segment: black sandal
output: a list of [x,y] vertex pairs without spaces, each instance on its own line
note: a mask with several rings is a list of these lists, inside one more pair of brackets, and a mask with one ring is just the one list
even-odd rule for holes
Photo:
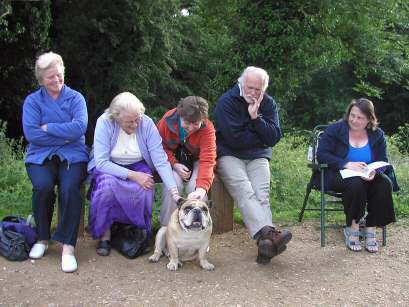
[[108,256],[110,254],[111,248],[110,241],[108,240],[100,240],[98,244],[96,249],[96,253],[101,256]]

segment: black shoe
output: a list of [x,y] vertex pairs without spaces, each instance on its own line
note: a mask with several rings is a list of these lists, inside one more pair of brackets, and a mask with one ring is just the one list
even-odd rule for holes
[[98,244],[96,250],[97,254],[101,256],[108,256],[110,254],[111,248],[110,241],[108,240],[100,240]]

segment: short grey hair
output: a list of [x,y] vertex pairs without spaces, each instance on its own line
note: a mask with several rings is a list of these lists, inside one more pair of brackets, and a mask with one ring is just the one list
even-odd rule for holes
[[121,114],[121,113],[129,111],[133,111],[138,113],[141,119],[145,111],[145,108],[142,102],[133,94],[129,92],[122,92],[113,98],[111,102],[109,107],[105,111],[107,114],[109,119],[113,120],[117,120]]
[[39,84],[41,85],[43,77],[44,72],[49,69],[52,68],[57,67],[61,67],[63,75],[64,75],[65,69],[63,61],[61,56],[60,55],[53,52],[48,52],[39,56],[36,61],[35,66],[35,76]]
[[263,69],[258,67],[252,66],[247,66],[243,71],[241,75],[238,79],[239,84],[242,86],[244,86],[245,81],[249,73],[250,74],[251,73],[260,76],[263,81],[263,91],[265,91],[267,89],[269,81],[269,76],[266,70]]

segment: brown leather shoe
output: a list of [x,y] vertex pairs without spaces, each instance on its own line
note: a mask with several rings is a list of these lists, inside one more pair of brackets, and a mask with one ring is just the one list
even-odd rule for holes
[[[270,263],[272,257],[267,256],[260,254],[260,250],[259,249],[259,253],[256,259],[256,262],[260,264],[266,264]],[[277,255],[282,253],[282,252],[286,250],[287,246],[286,245],[282,245],[277,251]]]
[[286,244],[291,240],[292,236],[291,232],[284,230],[278,230],[273,227],[265,226],[259,231],[257,243],[258,247],[258,259],[262,260],[258,263],[268,263],[265,258],[271,258],[283,252],[286,248]]

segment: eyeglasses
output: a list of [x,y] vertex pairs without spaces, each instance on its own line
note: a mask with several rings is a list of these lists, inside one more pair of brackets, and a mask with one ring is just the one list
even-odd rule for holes
[[261,88],[252,87],[245,84],[244,86],[245,86],[247,92],[253,91],[254,92],[258,94],[259,94],[263,91],[262,90]]

